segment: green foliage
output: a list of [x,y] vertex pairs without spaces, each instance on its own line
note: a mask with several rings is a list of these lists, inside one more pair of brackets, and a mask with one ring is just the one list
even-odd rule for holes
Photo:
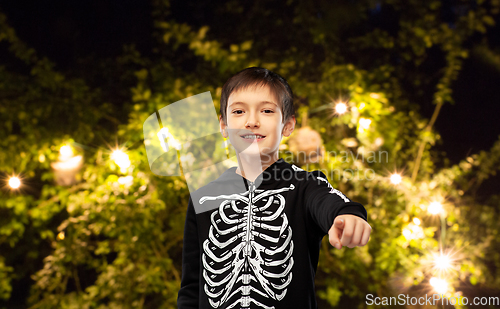
[[[482,183],[497,172],[500,155],[500,138],[491,150],[472,155],[456,165],[437,168],[442,164],[430,152],[441,137],[418,112],[418,101],[431,100],[437,106],[453,103],[451,85],[461,71],[462,62],[471,52],[468,42],[473,36],[484,36],[499,10],[499,1],[481,2],[474,8],[461,3],[467,13],[458,17],[452,26],[440,18],[441,1],[382,1],[382,10],[394,13],[393,28],[370,26],[369,10],[374,7],[371,1],[333,2],[287,1],[281,10],[254,5],[237,26],[230,29],[205,26],[198,28],[176,20],[167,1],[157,0],[153,2],[157,39],[156,58],[148,60],[128,45],[120,57],[101,61],[96,67],[120,85],[123,110],[114,110],[107,84],[93,84],[93,71],[85,72],[80,79],[69,78],[19,40],[4,15],[0,14],[0,40],[6,43],[12,56],[23,63],[24,72],[15,71],[6,64],[0,64],[0,129],[1,135],[0,170],[8,174],[21,173],[24,185],[19,192],[1,191],[0,199],[0,298],[8,301],[15,281],[25,277],[34,280],[27,304],[33,308],[174,308],[181,277],[181,250],[186,207],[189,193],[183,177],[156,177],[151,173],[143,141],[142,124],[152,113],[173,102],[207,91],[212,93],[216,110],[219,106],[221,86],[230,75],[248,66],[264,66],[285,76],[294,90],[297,114],[300,126],[306,123],[321,134],[326,154],[322,162],[304,167],[310,170],[320,168],[331,172],[330,183],[366,206],[373,231],[368,246],[337,251],[324,239],[316,280],[319,296],[333,307],[346,307],[345,302],[364,309],[366,293],[389,297],[425,282],[434,274],[428,260],[429,254],[438,251],[441,234],[439,219],[427,214],[427,206],[435,199],[442,199],[446,215],[446,247],[457,251],[456,272],[446,275],[452,284],[463,281],[495,287],[500,285],[498,242],[498,196],[480,202],[474,194]],[[55,185],[50,163],[56,161],[62,144],[70,144],[77,153],[84,156],[84,168],[76,175],[77,183],[69,187]],[[110,158],[113,147],[106,144],[113,139],[123,141],[132,165],[122,172]],[[220,21],[239,19],[243,7],[236,1],[228,1],[221,9],[213,12]],[[432,51],[442,56],[442,65],[429,71],[424,69]],[[341,116],[333,115],[332,108],[338,99],[347,103],[349,112]],[[389,173],[403,172],[402,184],[395,186],[388,181]],[[356,170],[360,176],[350,178],[335,171]],[[360,125],[361,118],[372,120],[365,130]],[[496,265],[497,274],[490,274],[487,265]],[[492,62],[495,58],[490,50],[483,51]]]
[[9,299],[12,289],[10,284],[11,278],[11,274],[10,274],[13,270],[13,268],[5,265],[3,257],[0,257],[0,299]]

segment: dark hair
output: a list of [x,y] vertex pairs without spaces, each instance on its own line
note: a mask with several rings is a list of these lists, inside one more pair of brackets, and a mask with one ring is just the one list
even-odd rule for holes
[[249,67],[237,73],[227,80],[227,81],[222,88],[221,96],[220,113],[225,124],[227,124],[227,118],[226,111],[229,97],[233,92],[253,86],[268,86],[270,91],[277,99],[283,115],[282,121],[284,122],[288,121],[295,113],[293,102],[293,94],[292,90],[285,79],[282,76],[267,69],[259,67]]

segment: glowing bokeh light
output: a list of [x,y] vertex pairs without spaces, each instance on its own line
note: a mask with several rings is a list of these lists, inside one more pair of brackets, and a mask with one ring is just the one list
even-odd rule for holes
[[73,151],[71,147],[67,145],[63,145],[60,149],[59,151],[60,155],[60,160],[63,161],[64,161],[72,157],[73,155]]
[[134,180],[133,176],[129,176],[131,175],[124,177],[119,177],[118,182],[119,184],[129,186],[133,184],[133,180]]
[[344,114],[347,110],[347,105],[344,103],[339,103],[335,105],[335,109],[336,113],[340,114]]
[[408,240],[417,239],[421,239],[425,237],[425,234],[422,228],[418,225],[411,223],[404,228],[403,227],[402,233],[404,237]]
[[401,175],[397,174],[393,174],[390,176],[390,180],[392,184],[397,185],[401,183],[402,182],[402,178]]
[[73,185],[77,182],[75,177],[77,173],[81,168],[83,163],[83,155],[74,155],[73,149],[70,145],[66,144],[59,147],[59,154],[58,161],[53,162],[49,165],[54,169],[55,175],[55,181],[58,185],[67,186]]
[[19,188],[21,184],[21,180],[17,177],[13,176],[15,177],[10,177],[8,182],[9,186],[13,189],[15,189]]
[[443,210],[442,204],[438,202],[432,202],[428,207],[427,211],[431,214],[435,215],[441,213]]
[[434,262],[435,268],[439,269],[444,271],[449,269],[450,267],[451,269],[451,261],[449,257],[441,254],[442,255],[439,255],[435,256]]
[[445,294],[448,290],[448,284],[446,281],[446,280],[435,277],[432,277],[429,281],[430,284],[435,290],[437,292],[440,294]]
[[114,152],[113,150],[112,156],[111,156],[115,163],[123,170],[127,168],[131,165],[131,163],[127,154],[120,150],[115,150]]
[[410,240],[411,238],[412,240],[412,233],[410,229],[406,228],[404,228],[402,232],[402,233],[406,239]]
[[63,171],[72,170],[80,167],[83,161],[83,157],[80,155],[68,159],[60,162],[56,162],[52,164],[52,167],[56,170],[61,170]]
[[363,129],[367,129],[369,128],[372,121],[371,119],[364,118],[360,118],[359,123],[361,128]]

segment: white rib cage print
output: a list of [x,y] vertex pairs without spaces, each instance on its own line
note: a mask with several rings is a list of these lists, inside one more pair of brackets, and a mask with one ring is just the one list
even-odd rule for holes
[[269,306],[257,300],[255,295],[280,301],[286,296],[287,288],[292,279],[292,269],[294,262],[292,255],[294,246],[292,239],[292,231],[285,213],[285,198],[279,193],[295,189],[293,184],[283,188],[274,190],[255,190],[255,186],[252,182],[248,191],[239,194],[212,196],[205,196],[199,199],[200,204],[208,200],[223,200],[218,209],[212,212],[208,239],[204,240],[202,253],[203,275],[205,282],[204,289],[213,308],[218,308],[227,302],[226,308],[233,308],[239,305],[243,309],[250,308],[251,302],[261,308],[274,309],[274,306]]

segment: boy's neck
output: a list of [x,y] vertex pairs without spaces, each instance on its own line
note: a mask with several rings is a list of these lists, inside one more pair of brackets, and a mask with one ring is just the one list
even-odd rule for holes
[[267,157],[264,161],[260,156],[249,156],[237,155],[238,162],[238,166],[235,172],[250,181],[254,182],[257,177],[270,166],[279,159],[277,152],[276,155],[271,158]]

